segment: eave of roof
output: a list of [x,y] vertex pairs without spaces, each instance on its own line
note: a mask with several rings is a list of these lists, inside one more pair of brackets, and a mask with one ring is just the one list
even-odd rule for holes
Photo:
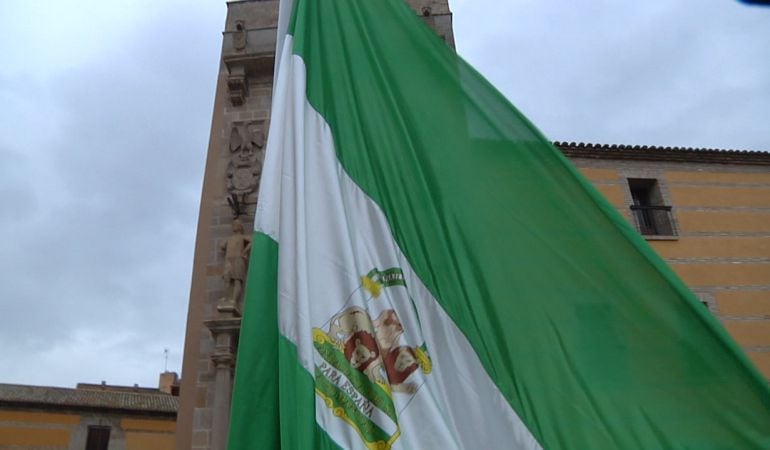
[[698,148],[616,145],[586,143],[562,142],[557,141],[553,144],[570,158],[607,159],[624,160],[657,161],[676,162],[757,165],[770,165],[770,152],[763,151],[731,150]]
[[52,409],[69,409],[106,410],[158,415],[168,415],[175,416],[179,406],[178,397],[159,392],[153,393],[91,390],[8,384],[0,384],[0,406],[11,405]]

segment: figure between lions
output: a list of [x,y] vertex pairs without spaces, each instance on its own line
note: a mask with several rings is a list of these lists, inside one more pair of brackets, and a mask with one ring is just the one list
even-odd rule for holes
[[422,348],[405,345],[398,345],[405,330],[394,309],[383,310],[376,319],[372,321],[366,309],[354,306],[345,309],[333,317],[330,322],[328,336],[344,353],[345,357],[353,367],[364,374],[373,382],[389,385],[393,392],[415,393],[418,386],[407,379],[421,367],[426,374],[430,371],[429,359]]

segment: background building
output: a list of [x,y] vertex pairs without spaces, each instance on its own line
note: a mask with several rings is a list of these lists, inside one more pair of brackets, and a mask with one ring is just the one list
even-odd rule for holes
[[160,388],[150,388],[115,386],[104,384],[78,384],[77,389],[5,384],[0,384],[0,448],[24,450],[151,450],[169,450],[175,448],[175,428],[178,403],[176,373],[162,373],[160,379]]
[[726,328],[766,378],[770,380],[770,153],[728,151],[722,150],[616,146],[555,143],[606,198],[630,221]]
[[[646,235],[651,244],[677,271],[724,324],[770,379],[770,169],[770,157],[759,152],[739,153],[723,151],[612,147],[566,144],[557,144],[609,200]],[[199,216],[185,344],[177,441],[177,449],[224,449],[229,418],[230,397],[240,321],[240,303],[223,279],[226,242],[240,232],[232,226],[236,218],[248,230],[252,230],[270,111],[278,2],[274,0],[247,0],[228,3],[221,58]],[[454,46],[451,14],[446,0],[407,0],[408,5],[450,45]]]

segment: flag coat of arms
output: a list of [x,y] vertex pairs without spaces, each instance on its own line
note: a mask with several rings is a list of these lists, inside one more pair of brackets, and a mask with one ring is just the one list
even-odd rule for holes
[[628,223],[510,103],[428,29],[401,0],[295,0],[281,2],[273,106],[249,269],[232,407],[229,449],[366,449],[375,450],[484,449],[770,449],[770,393],[765,381],[719,324]]

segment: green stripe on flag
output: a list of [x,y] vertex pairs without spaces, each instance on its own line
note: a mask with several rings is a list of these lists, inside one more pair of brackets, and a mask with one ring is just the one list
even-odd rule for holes
[[[264,234],[254,232],[244,300],[244,314],[242,319],[232,403],[229,439],[229,449],[236,450],[251,448],[280,449],[280,422],[277,413],[279,402],[278,380],[279,340],[277,313],[277,264],[278,246],[276,242]],[[255,430],[254,423],[260,424]]]
[[335,450],[340,449],[315,422],[315,388],[313,378],[299,363],[296,346],[278,333],[277,304],[277,266],[278,244],[263,233],[254,233],[244,305],[244,312],[239,343],[228,446],[228,450],[304,450],[308,449]]
[[[299,363],[296,346],[282,335],[279,339],[280,404],[278,411],[280,418],[280,431],[281,441],[280,446],[273,448],[283,450],[305,450],[309,449],[326,450],[342,450],[316,422],[315,405],[315,384],[312,376]],[[255,447],[238,447],[238,449],[260,449],[271,448],[259,445]],[[256,422],[250,426],[255,427]]]
[[765,381],[723,329],[626,221],[513,106],[418,20],[402,0],[359,1],[355,0],[317,1],[297,0],[294,23],[295,51],[306,63],[308,100],[329,123],[342,167],[385,212],[398,244],[421,279],[471,343],[488,374],[545,449],[680,448],[770,448],[770,393]]

